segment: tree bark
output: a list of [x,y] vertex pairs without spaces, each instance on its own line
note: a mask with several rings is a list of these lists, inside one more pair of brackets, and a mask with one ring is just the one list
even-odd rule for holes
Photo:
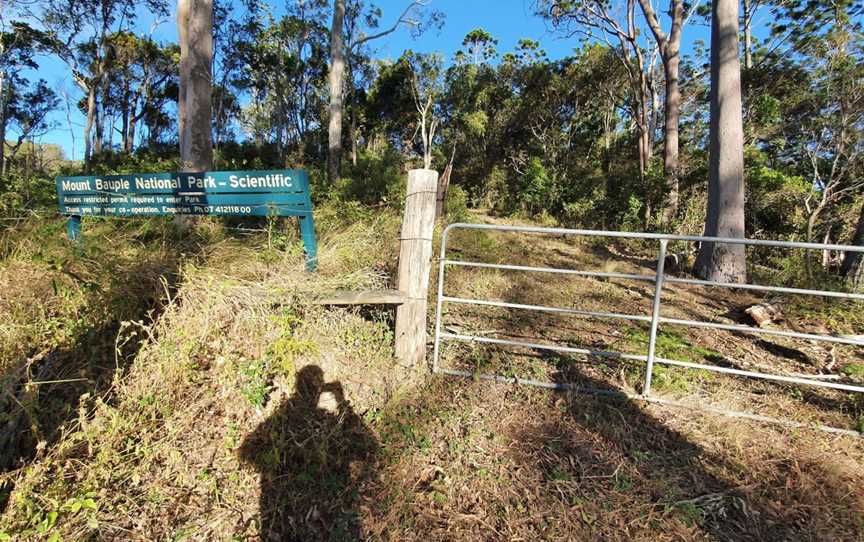
[[444,218],[446,214],[446,201],[453,169],[455,159],[456,145],[454,144],[450,159],[443,173],[439,178],[436,196],[436,201],[435,218],[438,219]]
[[[0,175],[5,175],[6,170],[5,155],[5,147],[6,129],[8,113],[8,84],[5,77],[5,72],[0,71]],[[0,189],[3,189],[2,183]]]
[[667,226],[677,214],[679,203],[679,141],[680,107],[681,98],[679,86],[680,58],[680,43],[685,14],[683,0],[671,0],[670,13],[672,21],[670,33],[667,35],[663,32],[655,12],[649,0],[639,0],[643,13],[660,50],[664,71],[666,95],[665,99],[664,152],[664,172],[666,187],[665,199],[662,214],[662,223]]
[[180,76],[178,86],[178,116],[177,120],[178,128],[178,143],[180,143],[182,153],[182,142],[184,138],[186,119],[187,115],[186,100],[187,88],[189,75],[189,38],[188,34],[189,16],[190,5],[192,0],[178,0],[177,9],[178,41],[180,45],[180,51],[179,68]]
[[87,117],[84,131],[85,153],[84,157],[85,163],[85,172],[89,174],[91,168],[92,162],[93,144],[91,135],[95,121],[96,111],[96,87],[91,85],[87,91]]
[[342,140],[343,91],[345,62],[345,53],[343,35],[343,24],[345,13],[345,0],[334,0],[334,11],[331,32],[331,62],[329,76],[330,103],[329,108],[330,113],[328,135],[329,146],[328,153],[328,180],[332,183],[339,179],[341,170]]
[[94,124],[95,132],[93,140],[93,152],[98,155],[103,151],[104,130],[104,103],[101,108],[94,89]]
[[[841,273],[849,285],[854,290],[859,290],[864,288],[864,253],[856,252],[847,252],[841,268]],[[862,205],[861,212],[852,242],[853,245],[864,247],[864,205]]]
[[[711,88],[708,208],[705,231],[705,236],[743,238],[745,234],[743,152],[743,130],[738,31],[739,25],[737,0],[714,0],[712,11],[711,54]],[[716,243],[702,243],[695,267],[696,274],[708,280],[739,283],[746,281],[746,257],[745,246]]]
[[127,153],[131,154],[134,150],[134,144],[136,133],[137,122],[140,117],[137,111],[137,107],[138,101],[136,97],[131,106],[131,114],[129,115],[128,124],[125,131],[124,150]]
[[[187,27],[180,45],[182,59],[185,50],[186,61],[182,66],[180,76],[181,88],[185,88],[185,117],[183,121],[183,130],[180,135],[181,166],[184,171],[193,172],[208,171],[212,166],[213,155],[211,130],[212,118],[212,67],[213,45],[212,31],[213,7],[212,0],[187,0],[189,5],[186,14]],[[181,13],[178,9],[178,20]]]
[[648,111],[650,99],[647,78],[644,67],[644,59],[640,49],[635,49],[636,65],[638,74],[634,90],[638,120],[636,122],[639,141],[639,149],[640,181],[644,181],[646,174],[652,155],[652,149],[649,136],[649,118]]
[[669,224],[674,219],[678,212],[679,200],[679,133],[680,103],[681,99],[678,80],[680,59],[676,49],[673,55],[664,60],[664,69],[666,81],[666,88],[664,154],[664,169],[666,188],[666,194],[663,212],[663,224]]
[[124,99],[121,105],[121,134],[122,138],[121,145],[123,151],[129,153],[130,151],[129,135],[130,121],[132,116],[134,116],[137,102],[135,99],[134,101],[130,87],[127,80],[123,90]]

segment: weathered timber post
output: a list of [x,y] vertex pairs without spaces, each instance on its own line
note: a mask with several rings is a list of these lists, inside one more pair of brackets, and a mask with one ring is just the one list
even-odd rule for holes
[[452,170],[452,161],[446,168],[438,181],[437,186],[435,217],[437,219],[443,218],[445,214],[447,192],[448,192]]
[[397,308],[395,347],[397,357],[404,367],[415,367],[425,359],[426,341],[427,294],[431,268],[432,242],[435,221],[436,199],[438,174],[435,170],[420,169],[409,171],[404,215],[400,243],[400,251],[398,271],[398,289],[406,298],[405,302]]

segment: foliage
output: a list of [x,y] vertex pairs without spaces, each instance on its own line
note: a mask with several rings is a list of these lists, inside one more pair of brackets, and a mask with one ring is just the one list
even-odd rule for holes
[[449,223],[463,222],[467,222],[471,219],[468,209],[468,195],[461,186],[455,185],[448,188],[445,210],[446,218]]
[[358,153],[357,165],[351,165],[343,173],[343,178],[332,186],[326,187],[327,194],[331,197],[346,201],[357,201],[368,204],[377,204],[382,203],[400,205],[404,197],[405,178],[403,173],[405,160],[402,154],[391,148],[387,148],[379,152],[362,150]]

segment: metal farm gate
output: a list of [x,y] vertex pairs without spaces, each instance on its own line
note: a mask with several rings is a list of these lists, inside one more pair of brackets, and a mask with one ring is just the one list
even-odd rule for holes
[[[445,228],[441,241],[432,371],[441,374],[605,395],[622,396],[634,399],[693,408],[692,404],[686,405],[652,396],[652,380],[655,364],[702,370],[750,378],[835,389],[850,392],[864,393],[864,386],[859,386],[804,377],[772,374],[663,358],[656,355],[658,330],[661,325],[713,329],[860,346],[864,346],[861,337],[815,334],[705,321],[674,318],[662,316],[664,284],[683,284],[811,296],[864,300],[864,294],[752,284],[725,283],[670,276],[664,270],[669,242],[700,243],[704,242],[738,244],[752,246],[851,252],[864,252],[864,247],[827,244],[607,231],[456,223]],[[447,258],[448,238],[453,230],[481,230],[520,234],[532,234],[650,240],[657,242],[656,272],[652,274],[635,274],[475,262]],[[603,279],[621,279],[654,283],[653,303],[650,316],[612,312],[589,311],[569,308],[447,296],[445,292],[445,270],[449,266],[496,269],[528,273],[547,273]],[[650,327],[645,355],[641,355],[473,335],[442,332],[442,309],[445,303],[491,307],[562,314],[588,318],[604,318],[648,323]],[[643,362],[646,370],[642,394],[629,394],[613,390],[590,389],[570,383],[549,382],[492,374],[477,374],[467,371],[439,367],[441,341],[471,342],[528,349],[535,349]],[[802,423],[748,413],[701,406],[700,409],[721,414],[795,426],[806,426]],[[817,426],[821,430],[862,436],[856,431],[823,426]]]

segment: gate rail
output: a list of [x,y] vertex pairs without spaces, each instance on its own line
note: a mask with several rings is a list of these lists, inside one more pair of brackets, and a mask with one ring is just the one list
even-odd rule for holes
[[[458,376],[478,376],[482,379],[511,382],[555,389],[575,389],[597,393],[619,395],[623,393],[610,390],[589,390],[567,383],[555,383],[485,374],[477,375],[467,371],[439,368],[440,344],[442,340],[510,346],[646,362],[646,373],[642,393],[631,397],[665,403],[671,402],[650,396],[655,364],[703,370],[758,379],[828,388],[864,394],[864,386],[832,382],[801,376],[779,375],[663,358],[656,355],[657,335],[660,324],[697,328],[704,328],[852,345],[864,347],[864,340],[858,337],[795,332],[740,325],[665,317],[661,315],[663,286],[672,283],[859,300],[864,300],[864,293],[853,293],[825,290],[720,282],[669,276],[664,272],[669,241],[731,244],[796,249],[826,250],[864,253],[864,247],[832,244],[662,234],[519,226],[455,223],[444,229],[441,241],[432,372]],[[552,235],[652,240],[659,244],[655,274],[635,274],[487,263],[447,259],[447,243],[450,232],[457,229],[468,230],[488,230],[513,233],[534,233]],[[561,274],[597,278],[606,278],[653,282],[655,286],[650,316],[611,312],[589,311],[570,308],[444,296],[445,270],[447,266],[499,269],[513,271]],[[649,339],[645,356],[618,352],[441,332],[442,310],[444,303],[462,304],[554,313],[593,318],[607,318],[650,323]],[[803,424],[740,412],[721,411],[728,415],[779,422],[799,426]],[[862,436],[856,431],[820,427],[828,430]]]

